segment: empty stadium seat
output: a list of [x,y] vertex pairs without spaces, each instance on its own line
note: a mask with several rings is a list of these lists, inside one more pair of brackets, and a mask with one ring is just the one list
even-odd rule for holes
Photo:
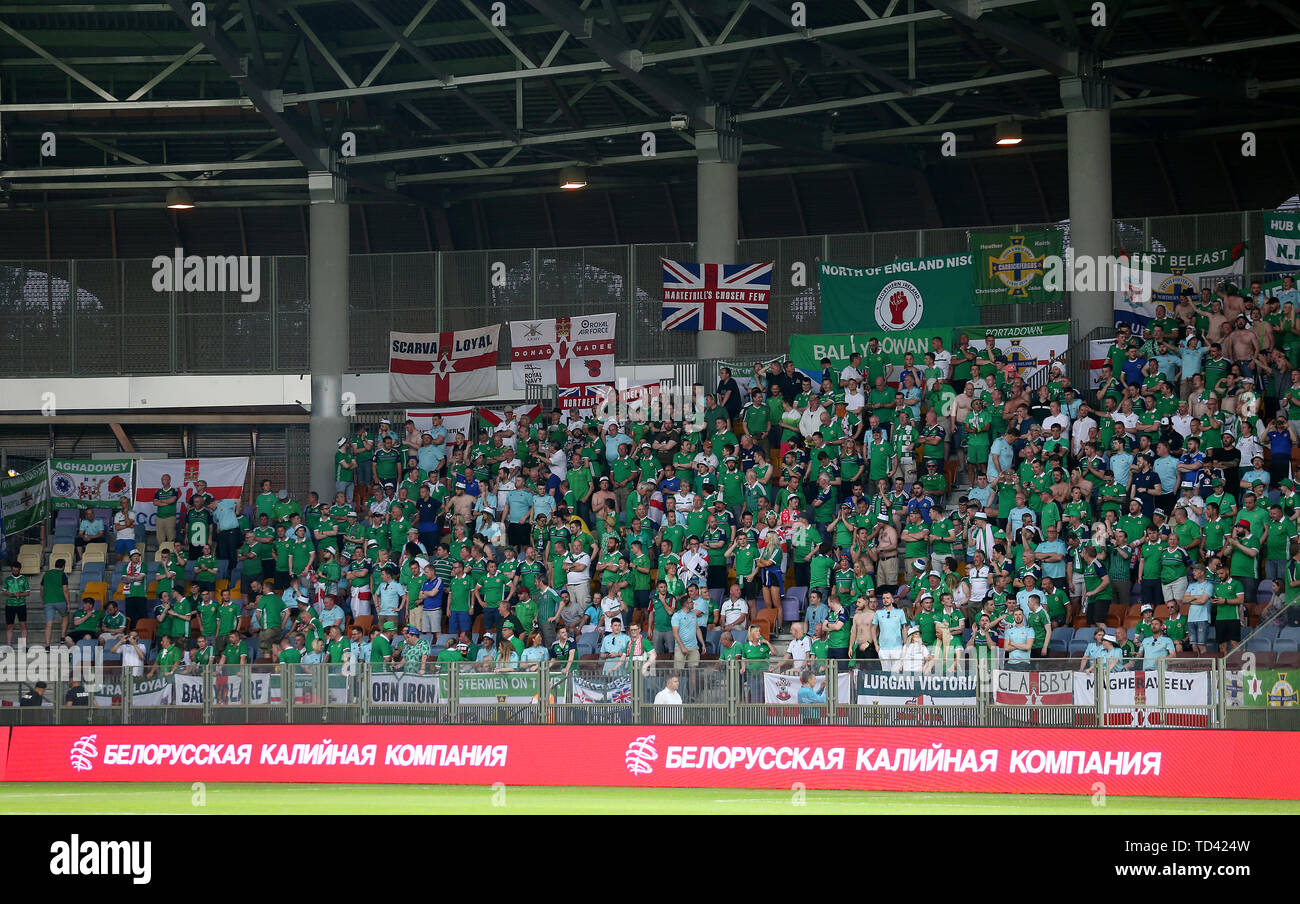
[[1300,650],[1300,642],[1294,639],[1288,638],[1280,638],[1273,641],[1272,647],[1273,653],[1294,653]]
[[1073,640],[1075,632],[1072,627],[1062,627],[1060,628],[1054,628],[1052,632],[1052,640],[1054,641],[1060,638],[1064,638],[1067,642]]
[[135,626],[135,630],[141,638],[147,638],[151,639],[155,637],[158,629],[158,623],[156,619],[152,618],[143,618],[138,620]]
[[108,596],[108,586],[105,582],[99,581],[85,582],[80,594],[82,598],[92,598],[96,600],[99,608],[103,608],[106,604]]
[[1262,652],[1271,652],[1272,648],[1272,640],[1262,637],[1254,637],[1242,645],[1247,651]]
[[93,562],[88,564],[83,563],[82,574],[82,579],[83,585],[95,582],[105,582],[106,569],[102,562]]
[[782,600],[782,617],[783,621],[790,622],[800,620],[803,613],[798,599],[787,594]]
[[793,598],[798,602],[798,606],[801,613],[806,607],[809,588],[805,587],[791,587],[787,589],[786,596]]
[[87,544],[83,552],[82,562],[83,566],[89,563],[105,563],[107,559],[107,543],[92,543]]

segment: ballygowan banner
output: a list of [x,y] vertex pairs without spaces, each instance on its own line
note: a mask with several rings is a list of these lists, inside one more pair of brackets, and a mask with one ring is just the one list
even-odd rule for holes
[[945,348],[952,349],[953,328],[913,329],[905,333],[883,332],[859,332],[843,334],[792,334],[789,342],[790,358],[798,368],[814,375],[815,381],[822,372],[821,358],[829,358],[832,369],[838,372],[847,364],[853,351],[867,355],[869,348],[869,340],[876,339],[880,341],[880,351],[897,370],[903,366],[905,355],[910,352],[914,355],[914,362],[919,367],[924,366],[924,354],[932,350],[932,338],[937,337],[943,340]]
[[50,498],[55,509],[91,507],[117,509],[121,498],[130,499],[132,494],[132,471],[133,463],[132,459],[90,460],[51,459],[48,464]]
[[970,253],[945,256],[899,260],[875,267],[852,267],[822,262],[819,267],[821,329],[826,332],[931,330],[940,327],[954,327],[969,318],[973,286]]
[[50,505],[48,474],[46,465],[42,464],[14,477],[0,480],[0,497],[3,507],[3,523],[5,533],[11,536],[39,523],[49,515]]
[[985,336],[994,336],[996,348],[1005,354],[1007,361],[1032,388],[1040,384],[1035,380],[1044,380],[1053,363],[1065,366],[1068,354],[1070,325],[1067,321],[999,327],[974,326],[961,328],[956,332],[968,334],[972,348],[983,351]]
[[1046,288],[1043,280],[1046,258],[1051,257],[1064,258],[1064,232],[1058,228],[1034,232],[1018,233],[971,233],[969,237],[973,271],[974,300],[976,305],[988,305],[1033,302],[1039,303],[1060,301],[1063,291]]
[[1300,270],[1300,214],[1286,213],[1271,213],[1266,216],[1264,240],[1265,244],[1265,270],[1270,271],[1293,271]]
[[[1116,325],[1127,324],[1135,335],[1141,335],[1148,323],[1157,316],[1159,307],[1163,306],[1166,315],[1171,314],[1181,295],[1189,288],[1199,297],[1202,279],[1210,278],[1240,284],[1244,273],[1244,244],[1239,244],[1184,253],[1131,252],[1127,265],[1122,263],[1117,269],[1114,297],[1114,319]],[[1118,256],[1122,261],[1127,252],[1121,251]],[[1143,270],[1149,268],[1149,279]]]
[[978,676],[974,674],[946,675],[860,671],[857,695],[858,705],[917,705],[974,706],[977,702]]

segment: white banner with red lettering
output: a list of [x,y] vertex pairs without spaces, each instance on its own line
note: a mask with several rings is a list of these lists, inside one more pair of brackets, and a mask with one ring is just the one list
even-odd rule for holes
[[442,402],[491,396],[497,393],[496,367],[499,345],[500,324],[483,328],[439,333],[390,332],[390,401],[395,402]]
[[[1089,352],[1089,387],[1094,390],[1100,388],[1103,374],[1102,368],[1107,363],[1109,350],[1114,344],[1115,339],[1105,339],[1103,340],[1089,340],[1088,344]],[[1118,373],[1112,375],[1118,378]]]
[[156,529],[156,509],[153,496],[162,486],[162,475],[170,476],[172,487],[180,491],[179,510],[183,512],[194,494],[196,481],[203,480],[207,485],[207,492],[217,500],[232,499],[238,504],[243,490],[248,464],[248,457],[139,460],[136,465],[135,506],[137,523],[151,531]]
[[517,391],[532,385],[553,385],[564,387],[596,383],[611,383],[615,378],[615,341],[616,313],[575,317],[511,322],[513,386]]

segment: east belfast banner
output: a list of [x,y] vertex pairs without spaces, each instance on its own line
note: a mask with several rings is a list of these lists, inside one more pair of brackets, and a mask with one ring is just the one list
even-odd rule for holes
[[773,263],[735,264],[690,263],[661,259],[664,273],[662,320],[662,330],[674,330],[748,332],[766,332],[768,323],[768,310]]
[[983,352],[985,337],[992,336],[995,340],[995,347],[1005,355],[1008,366],[1012,366],[1031,387],[1045,379],[1053,363],[1065,367],[1068,353],[1070,325],[1067,321],[1002,327],[973,326],[960,328],[957,332],[969,335],[971,347]]
[[63,459],[53,459],[48,462],[49,495],[54,509],[75,508],[103,508],[118,509],[121,498],[131,498],[133,459],[83,461]]
[[1265,269],[1271,272],[1300,270],[1300,214],[1282,213],[1270,213],[1265,216]]
[[976,305],[987,305],[1032,302],[1042,303],[1060,301],[1062,290],[1045,287],[1043,277],[1048,258],[1062,259],[1064,254],[1064,232],[1058,228],[1036,232],[1016,233],[970,233],[970,243],[973,271],[974,298]]
[[914,705],[975,706],[978,694],[978,676],[974,674],[948,675],[862,671],[858,672],[859,679],[856,702],[860,705]]
[[492,396],[497,393],[496,365],[498,356],[500,324],[482,328],[442,333],[390,333],[390,400],[394,402],[443,402]]
[[906,331],[956,326],[970,317],[970,305],[973,292],[971,254],[897,260],[885,265],[870,267],[852,267],[822,262],[819,267],[821,329],[825,332],[878,331]]
[[179,511],[187,510],[195,493],[197,482],[201,480],[207,484],[206,492],[217,500],[232,500],[237,504],[242,495],[249,459],[245,457],[143,460],[138,463],[134,505],[137,523],[147,530],[156,530],[156,507],[154,503],[155,494],[162,486],[163,474],[169,475],[171,487],[180,491]]
[[0,479],[0,497],[3,507],[3,523],[5,533],[11,536],[39,523],[50,514],[50,501],[48,471],[44,463],[14,477]]
[[615,380],[615,345],[616,313],[568,318],[511,322],[513,386],[518,391],[530,386],[552,385],[565,387],[596,383],[609,383]]
[[1134,335],[1141,335],[1150,321],[1157,316],[1171,316],[1175,305],[1188,290],[1198,297],[1203,282],[1217,283],[1225,281],[1240,286],[1244,271],[1244,244],[1239,244],[1184,253],[1120,252],[1114,291],[1114,317],[1116,326],[1128,325]]

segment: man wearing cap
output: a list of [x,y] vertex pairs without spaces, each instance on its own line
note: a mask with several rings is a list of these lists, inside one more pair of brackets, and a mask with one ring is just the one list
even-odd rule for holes
[[1269,506],[1269,520],[1265,523],[1264,578],[1268,581],[1286,581],[1287,564],[1291,557],[1291,547],[1298,532],[1295,523],[1284,516],[1282,504],[1278,501]]
[[393,650],[392,641],[397,632],[397,626],[392,620],[384,622],[379,633],[375,635],[371,643],[370,654],[370,661],[374,666],[374,671],[381,672],[388,670],[384,664],[392,662],[393,656]]

